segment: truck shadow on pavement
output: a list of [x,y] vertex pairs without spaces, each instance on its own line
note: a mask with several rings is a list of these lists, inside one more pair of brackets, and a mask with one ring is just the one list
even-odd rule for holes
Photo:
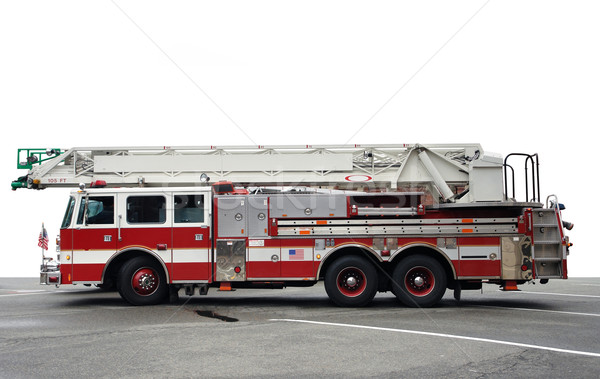
[[[405,306],[392,296],[385,296],[375,297],[371,304],[358,308],[342,308],[333,304],[326,295],[266,295],[257,296],[249,293],[229,293],[225,295],[216,292],[205,296],[180,296],[177,301],[148,307],[166,307],[175,308],[179,307],[212,308],[230,308],[234,310],[263,310],[267,308],[279,309],[298,308],[309,310],[321,309],[338,311],[343,310],[382,310],[399,309],[410,310],[419,309]],[[436,306],[423,309],[434,311],[458,309],[464,310],[468,309],[479,310],[486,308],[497,308],[531,310],[548,311],[558,310],[556,304],[541,300],[521,299],[473,299],[457,301],[450,298],[444,298]],[[109,291],[98,289],[91,289],[87,291],[68,292],[61,295],[72,295],[77,298],[65,299],[63,306],[82,307],[90,306],[106,307],[145,308],[131,305],[124,301],[116,291]]]

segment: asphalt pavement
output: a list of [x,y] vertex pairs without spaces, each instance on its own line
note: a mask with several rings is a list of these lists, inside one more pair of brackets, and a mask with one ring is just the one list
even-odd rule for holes
[[484,285],[483,291],[464,291],[459,303],[449,290],[439,306],[427,309],[404,308],[390,293],[377,295],[372,305],[362,308],[338,308],[329,301],[321,284],[308,288],[287,288],[282,290],[244,289],[228,292],[211,289],[206,296],[185,297],[182,290],[178,303],[136,308],[126,303],[116,293],[79,285],[56,288],[38,285],[35,278],[0,278],[0,378],[143,377],[279,377],[516,378],[600,377],[600,278],[577,278],[551,281],[547,284],[523,285],[520,292],[502,292],[494,285]]

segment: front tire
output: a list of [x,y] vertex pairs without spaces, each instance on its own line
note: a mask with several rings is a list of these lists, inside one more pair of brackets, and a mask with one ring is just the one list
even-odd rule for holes
[[393,292],[400,301],[405,305],[411,307],[430,307],[438,303],[444,295],[447,284],[447,279],[445,271],[439,262],[435,259],[431,257],[422,255],[414,255],[405,258],[395,267],[393,274]]
[[330,299],[338,306],[351,307],[357,307],[364,306],[370,303],[377,291],[378,275],[375,267],[367,260],[361,257],[355,256],[346,256],[336,260],[327,270],[324,283],[326,291]]
[[164,302],[167,298],[169,293],[169,289],[163,269],[156,261],[148,257],[140,256],[131,259],[124,264],[119,271],[118,284],[118,289],[122,298],[133,305],[152,305]]

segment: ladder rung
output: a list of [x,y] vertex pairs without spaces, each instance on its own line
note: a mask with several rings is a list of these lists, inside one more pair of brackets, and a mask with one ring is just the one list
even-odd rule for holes
[[558,240],[542,240],[540,241],[534,241],[533,245],[561,245],[562,243],[562,241]]
[[561,262],[563,258],[559,257],[541,257],[539,258],[534,258],[534,261],[537,262],[543,263],[546,262]]

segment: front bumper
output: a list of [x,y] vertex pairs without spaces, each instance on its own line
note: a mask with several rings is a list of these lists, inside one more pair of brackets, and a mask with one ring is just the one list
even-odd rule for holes
[[60,263],[56,262],[49,258],[45,258],[40,268],[40,285],[56,285],[57,288],[61,284],[61,280]]

